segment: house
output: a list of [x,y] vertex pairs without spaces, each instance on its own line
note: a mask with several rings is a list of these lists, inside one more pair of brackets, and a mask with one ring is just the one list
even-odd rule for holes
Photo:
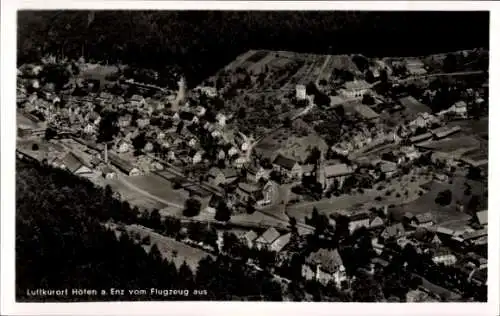
[[487,228],[488,224],[488,210],[482,210],[484,211],[480,211],[475,214],[475,218],[479,225],[484,226],[482,227]]
[[428,227],[433,225],[434,224],[433,219],[431,212],[427,212],[419,214],[418,214],[414,216],[411,220],[411,224],[414,226],[419,227]]
[[222,170],[216,167],[213,167],[209,170],[208,175],[208,181],[215,186],[217,186],[220,184],[227,184],[235,181],[238,177],[238,171],[233,168],[227,168]]
[[255,198],[255,195],[259,192],[259,188],[257,186],[241,182],[243,183],[239,183],[237,188],[235,192],[237,197],[243,202],[248,202]]
[[421,60],[414,58],[406,60],[406,68],[408,71],[411,77],[415,78],[419,78],[427,73],[426,69],[424,68],[424,64]]
[[252,230],[250,230],[239,236],[240,241],[246,246],[249,248],[253,248],[254,244],[255,241],[258,237],[257,233]]
[[460,131],[462,131],[461,130],[460,126],[455,126],[451,128],[447,126],[442,126],[444,127],[436,128],[438,129],[431,130],[431,133],[435,138],[440,139],[444,138]]
[[306,89],[305,85],[299,84],[300,85],[296,85],[296,98],[299,100],[305,100],[307,96],[306,93]]
[[150,125],[150,119],[148,118],[140,118],[138,119],[137,120],[137,125],[139,128],[143,128],[149,125]]
[[324,190],[327,190],[336,180],[338,183],[338,188],[341,188],[343,184],[346,177],[354,173],[353,169],[345,164],[335,164],[333,165],[328,165],[324,166],[324,165],[321,166],[318,178],[318,182],[322,184]]
[[462,240],[468,244],[477,245],[483,244],[485,240],[487,244],[487,236],[488,232],[486,227],[482,229],[473,231],[474,232],[467,232],[462,234]]
[[301,167],[298,163],[298,162],[292,159],[284,157],[280,153],[276,158],[273,163],[273,169],[278,172],[279,172],[284,175],[290,179],[297,179],[301,177],[302,171]]
[[387,227],[382,231],[381,236],[383,239],[393,238],[397,239],[404,236],[405,234],[405,230],[402,224],[401,223],[397,223]]
[[371,243],[372,247],[374,250],[378,255],[382,254],[383,251],[385,247],[384,246],[380,241],[379,238],[375,237],[373,237]]
[[337,249],[334,250],[321,249],[309,255],[302,266],[302,276],[308,280],[314,279],[325,285],[332,281],[339,287],[341,286],[342,282],[347,281],[347,277],[342,259]]
[[206,108],[202,106],[197,106],[195,110],[196,112],[196,116],[200,117],[204,116],[206,112]]
[[463,101],[458,101],[449,108],[446,112],[452,113],[459,117],[466,118],[467,116],[467,104]]
[[452,265],[454,265],[457,261],[457,259],[455,255],[450,251],[446,249],[440,248],[434,252],[432,257],[432,261],[437,264],[443,264],[447,266]]
[[362,119],[370,121],[375,120],[379,118],[379,114],[366,105],[364,104],[358,104],[355,106],[355,110],[356,112]]
[[354,81],[346,82],[345,85],[345,89],[341,89],[341,93],[344,97],[349,98],[362,99],[364,95],[368,92],[371,87],[371,85],[365,81],[363,80],[356,80]]
[[197,139],[195,138],[191,138],[188,143],[188,146],[193,147],[195,147],[198,143]]
[[362,212],[349,216],[349,230],[351,234],[357,229],[361,227],[366,227],[367,229],[370,225],[369,213]]
[[154,147],[153,143],[149,142],[148,141],[144,147],[144,151],[147,152],[152,152],[154,148]]
[[133,107],[142,107],[146,105],[146,101],[145,101],[144,97],[136,94],[137,95],[133,95],[130,99],[130,102]]
[[231,157],[232,157],[238,154],[239,152],[237,148],[233,146],[234,147],[231,147],[228,151],[228,156]]
[[119,126],[123,128],[126,127],[130,126],[132,118],[130,114],[126,114],[128,115],[121,116],[118,118],[118,122]]
[[209,97],[213,97],[217,96],[217,90],[215,87],[205,86],[199,86],[194,89],[199,91],[199,92],[204,94]]
[[118,153],[123,153],[127,152],[132,149],[132,145],[123,139],[119,140],[116,146],[116,149]]
[[252,165],[247,168],[247,179],[252,182],[257,183],[261,179],[265,179],[269,177],[269,174],[263,167],[259,166]]
[[92,173],[92,171],[77,155],[72,152],[70,152],[64,156],[61,161],[60,168],[65,169],[76,175],[83,175]]
[[477,269],[473,271],[470,275],[468,279],[468,281],[476,285],[481,286],[487,286],[487,268],[482,268],[484,269]]
[[262,188],[262,193],[263,197],[261,200],[257,201],[257,204],[262,207],[271,203],[278,189],[278,185],[276,182],[272,181],[267,181],[267,182]]
[[411,143],[418,143],[423,142],[432,138],[432,134],[429,132],[426,133],[411,137],[410,140]]
[[115,171],[108,166],[105,166],[102,170],[102,175],[107,179],[115,179],[116,177],[117,176]]
[[291,233],[287,233],[279,237],[272,242],[270,246],[270,250],[278,253],[282,251],[288,244],[290,241],[291,237]]
[[280,237],[280,233],[273,227],[270,227],[258,238],[255,240],[255,244],[258,250],[259,249],[270,249],[271,245],[276,239]]
[[382,218],[378,216],[377,216],[371,220],[369,226],[370,229],[374,229],[379,228],[384,226],[384,222]]
[[109,153],[109,159],[112,164],[121,171],[130,176],[138,176],[142,174],[142,172],[136,167],[135,167],[129,162],[112,153]]
[[438,181],[443,182],[443,183],[448,181],[448,176],[445,174],[440,173],[436,173],[433,178]]
[[88,135],[93,134],[95,132],[95,128],[92,124],[88,124],[84,127],[83,132],[84,133]]
[[201,162],[203,157],[203,152],[201,151],[197,151],[192,158],[192,164],[197,164]]
[[390,161],[382,161],[380,167],[380,171],[384,174],[386,178],[391,178],[397,171],[397,163]]
[[227,118],[224,114],[220,113],[219,112],[216,116],[216,120],[218,125],[222,127],[224,127],[226,124]]
[[235,168],[240,169],[245,168],[243,167],[249,163],[249,158],[245,156],[241,156],[236,159],[235,160],[233,164]]

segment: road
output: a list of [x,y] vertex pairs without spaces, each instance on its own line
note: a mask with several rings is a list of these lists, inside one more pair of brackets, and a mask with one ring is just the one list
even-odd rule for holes
[[[421,77],[421,79],[430,78],[430,77],[449,76],[461,76],[472,75],[483,74],[486,72],[482,71],[463,71],[463,72],[443,73],[429,74]],[[395,82],[400,83],[415,80],[412,78],[407,78],[405,79],[401,79],[395,80]]]
[[325,67],[326,67],[328,63],[331,58],[331,55],[327,55],[327,57],[326,57],[324,62],[320,70],[317,78],[315,82],[316,85],[318,85],[323,72]]

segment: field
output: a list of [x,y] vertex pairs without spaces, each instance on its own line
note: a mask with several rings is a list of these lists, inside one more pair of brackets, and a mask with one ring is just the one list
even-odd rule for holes
[[172,183],[164,179],[157,175],[153,174],[149,174],[140,176],[130,177],[126,180],[143,190],[148,192],[153,195],[171,202],[178,204],[183,204],[188,197],[188,193],[183,190],[174,190],[172,187]]
[[104,179],[100,181],[103,185],[110,185],[114,192],[118,192],[121,196],[123,200],[127,200],[132,206],[136,206],[140,208],[149,209],[155,209],[153,208],[161,209],[166,207],[167,205],[157,200],[147,196],[135,190],[125,183],[121,181],[120,176],[116,179]]
[[21,113],[17,112],[16,121],[17,119],[17,126],[25,126],[34,129],[40,128],[40,125],[27,117]]
[[462,136],[458,137],[446,138],[442,140],[427,142],[418,146],[420,147],[431,150],[448,153],[452,153],[456,151],[475,148],[479,146],[479,142],[475,137],[471,136]]
[[[295,217],[298,221],[303,222],[305,216],[310,216],[313,207],[317,207],[318,211],[327,215],[335,213],[340,210],[359,210],[364,209],[368,210],[372,207],[381,207],[385,205],[399,205],[412,202],[419,198],[418,194],[421,189],[421,185],[430,181],[430,177],[418,174],[419,170],[415,170],[414,174],[406,175],[399,178],[390,180],[380,184],[375,185],[375,189],[367,189],[362,193],[355,193],[347,195],[335,196],[329,199],[325,198],[319,201],[301,202],[294,204],[288,206],[286,212],[288,216]],[[378,197],[382,197],[380,201],[374,200]],[[408,197],[404,194],[408,190]],[[385,194],[389,191],[390,195]]]
[[106,79],[107,76],[115,73],[118,71],[118,67],[114,66],[103,65],[95,64],[87,64],[87,68],[81,71],[80,77],[84,79],[99,80],[102,88],[105,84],[109,83]]
[[[487,209],[487,198],[485,195],[486,188],[481,182],[468,180],[463,175],[453,177],[453,184],[432,181],[427,187],[429,192],[424,193],[420,198],[399,208],[401,213],[408,212],[415,214],[431,211],[436,222],[440,225],[454,229],[458,229],[463,228],[470,216],[457,210],[455,205],[459,202],[466,207],[472,195],[476,195],[480,197],[480,201],[483,207]],[[452,200],[450,204],[446,206],[441,206],[435,203],[435,199],[438,193],[448,189],[452,192]],[[471,187],[471,195],[468,196],[464,194],[465,186],[466,181]]]
[[129,235],[133,238],[137,233],[141,239],[149,235],[151,241],[151,245],[143,245],[143,248],[148,252],[152,245],[156,244],[163,258],[173,261],[177,268],[181,266],[183,262],[186,262],[195,273],[199,261],[203,258],[211,255],[200,249],[189,246],[172,238],[161,235],[153,231],[148,228],[133,224],[125,227]]
[[257,151],[268,157],[273,155],[279,152],[287,157],[295,159],[303,162],[308,156],[312,148],[316,146],[320,149],[322,153],[326,153],[328,147],[325,141],[320,136],[315,134],[314,132],[305,136],[293,135],[296,134],[287,129],[283,128],[269,135],[260,142],[256,148]]

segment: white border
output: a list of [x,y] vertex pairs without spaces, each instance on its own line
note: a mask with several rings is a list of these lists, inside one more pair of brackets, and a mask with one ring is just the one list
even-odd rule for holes
[[[390,1],[341,1],[337,2],[313,1],[305,2],[277,1],[268,2],[258,1],[251,2],[223,1],[172,1],[168,2],[152,1],[48,1],[26,1],[4,0],[1,4],[1,107],[1,210],[1,288],[0,315],[67,315],[113,314],[136,315],[140,314],[163,315],[167,314],[182,315],[254,315],[302,314],[329,315],[335,314],[346,315],[454,315],[499,315],[499,253],[498,249],[499,233],[499,217],[495,206],[500,205],[500,194],[496,194],[495,188],[500,188],[500,171],[496,163],[490,163],[489,187],[491,192],[489,203],[490,207],[489,218],[489,242],[488,303],[454,303],[442,304],[438,303],[402,304],[367,303],[363,304],[351,303],[346,304],[320,303],[185,303],[139,302],[129,303],[15,303],[14,294],[14,280],[15,175],[15,112],[16,40],[16,9],[23,9],[162,9],[287,10],[482,10],[491,10],[490,45],[490,87],[500,87],[500,73],[492,70],[500,69],[500,53],[499,40],[492,40],[500,37],[500,4],[490,1],[452,1],[434,2],[414,1],[410,2]],[[500,161],[499,149],[500,130],[490,125],[490,162]],[[499,122],[500,115],[498,105],[500,98],[500,90],[492,88],[490,98],[490,122]]]

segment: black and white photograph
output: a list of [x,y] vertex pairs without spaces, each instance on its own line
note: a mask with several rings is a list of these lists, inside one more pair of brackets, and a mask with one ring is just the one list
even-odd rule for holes
[[488,277],[488,224],[490,23],[490,11],[397,10],[248,10],[198,9],[180,10],[21,9],[16,12],[16,53],[15,104],[1,102],[15,113],[15,129],[3,137],[15,137],[14,203],[15,265],[15,302],[22,303],[170,302],[183,301],[385,303],[488,303],[488,286],[499,281]]

